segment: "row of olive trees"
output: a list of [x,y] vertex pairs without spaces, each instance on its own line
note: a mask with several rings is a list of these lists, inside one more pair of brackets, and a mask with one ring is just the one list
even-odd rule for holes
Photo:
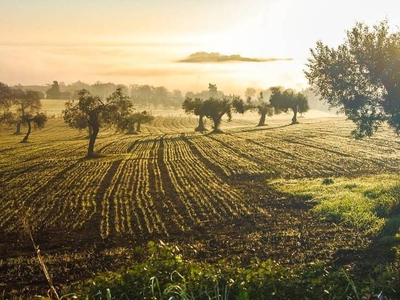
[[[122,88],[118,87],[110,96],[103,101],[99,96],[94,96],[84,89],[78,92],[79,97],[78,101],[71,100],[66,103],[63,112],[64,121],[70,126],[80,130],[87,129],[89,132],[89,140],[87,156],[90,157],[94,156],[94,146],[96,139],[101,127],[109,127],[114,126],[117,130],[132,134],[140,131],[140,125],[150,121],[154,118],[145,111],[141,112],[134,112],[132,103],[126,95],[122,92]],[[28,128],[27,132],[21,142],[27,142],[33,126],[37,128],[43,128],[47,120],[47,114],[40,112],[42,106],[39,92],[34,91],[17,89],[13,89],[5,84],[0,82],[0,123],[5,123],[16,127],[15,134],[21,134],[21,126],[25,124]]]
[[40,113],[41,106],[40,95],[38,92],[29,90],[25,91],[18,89],[13,89],[5,84],[0,82],[0,109],[1,113],[0,118],[0,123],[6,123],[16,127],[15,135],[21,134],[21,126],[25,125],[29,128],[21,142],[27,142],[32,130],[32,126],[38,128],[43,128],[47,120],[47,115],[41,112]]
[[206,131],[204,124],[204,118],[210,118],[213,122],[213,133],[217,132],[221,132],[220,125],[223,117],[226,113],[229,122],[232,117],[232,112],[244,114],[247,111],[257,111],[260,116],[259,122],[257,126],[265,126],[266,116],[270,116],[291,110],[293,113],[292,124],[297,124],[297,113],[303,113],[309,110],[308,102],[306,96],[291,89],[285,89],[281,87],[272,87],[269,102],[265,101],[262,91],[256,99],[253,98],[255,91],[250,93],[248,91],[246,101],[237,96],[231,96],[227,97],[222,93],[218,91],[216,85],[209,84],[209,88],[208,99],[203,99],[199,97],[192,98],[188,96],[183,103],[182,107],[186,113],[195,115],[199,117],[199,123],[195,130],[201,132]]

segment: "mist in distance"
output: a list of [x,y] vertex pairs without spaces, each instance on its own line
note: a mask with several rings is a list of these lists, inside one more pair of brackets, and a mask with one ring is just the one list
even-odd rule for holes
[[[68,84],[79,80],[90,83],[100,82],[113,82],[127,85],[132,84],[160,86],[164,86],[171,90],[178,89],[184,92],[193,91],[201,91],[211,83],[215,83],[222,90],[231,94],[242,94],[247,87],[262,89],[277,85],[298,89],[306,88],[306,84],[302,71],[304,64],[300,59],[290,58],[255,58],[243,56],[239,54],[235,55],[214,53],[196,52],[197,45],[170,45],[169,50],[165,52],[165,45],[140,45],[122,46],[118,45],[104,46],[71,46],[67,45],[53,46],[18,45],[0,46],[0,78],[9,85],[47,84],[55,80],[63,81]],[[195,60],[200,63],[182,62],[189,52],[197,55],[189,55],[191,62]]]

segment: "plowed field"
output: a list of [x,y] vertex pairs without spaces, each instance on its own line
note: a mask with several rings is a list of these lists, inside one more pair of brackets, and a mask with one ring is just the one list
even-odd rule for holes
[[239,255],[244,263],[253,257],[270,258],[287,265],[320,261],[339,261],[342,249],[358,250],[366,248],[369,242],[368,238],[351,229],[330,224],[315,217],[311,210],[313,204],[304,199],[298,199],[273,190],[268,184],[269,180],[280,178],[320,178],[340,176],[354,177],[359,175],[398,172],[400,167],[400,142],[389,130],[383,130],[372,138],[356,141],[349,135],[354,124],[339,117],[312,119],[302,118],[300,124],[290,126],[287,119],[272,119],[266,127],[255,127],[257,120],[241,119],[222,124],[223,134],[194,133],[197,120],[193,117],[156,117],[152,124],[143,125],[141,134],[131,136],[102,131],[94,147],[101,157],[94,159],[85,159],[87,143],[85,133],[72,130],[59,119],[51,119],[43,130],[33,132],[29,143],[21,144],[10,128],[0,127],[0,291],[46,289],[46,281],[35,258],[31,242],[24,229],[24,224],[29,226],[47,264],[56,286],[87,278],[95,272],[114,269],[130,261],[142,258],[135,249],[151,240],[163,240],[196,250],[193,255],[196,259],[217,259],[222,256]]

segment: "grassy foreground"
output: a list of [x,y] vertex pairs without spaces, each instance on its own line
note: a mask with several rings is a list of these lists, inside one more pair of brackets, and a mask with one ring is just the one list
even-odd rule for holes
[[314,203],[315,217],[327,219],[334,226],[344,225],[355,228],[372,239],[368,249],[375,258],[369,266],[371,268],[367,274],[356,259],[340,266],[322,262],[303,264],[289,268],[270,259],[264,260],[255,258],[244,266],[239,255],[219,260],[213,263],[201,262],[190,259],[190,253],[184,251],[178,247],[160,242],[149,242],[147,250],[148,259],[142,263],[124,267],[117,272],[109,272],[99,275],[84,283],[71,287],[70,292],[76,291],[85,297],[107,295],[120,299],[397,299],[400,295],[400,215],[400,183],[396,174],[382,174],[371,176],[352,178],[336,178],[285,180],[276,180],[268,183],[281,191]]

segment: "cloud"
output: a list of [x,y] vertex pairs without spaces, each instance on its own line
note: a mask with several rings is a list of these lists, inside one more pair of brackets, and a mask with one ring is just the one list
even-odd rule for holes
[[233,55],[223,55],[219,53],[215,52],[208,53],[206,52],[197,52],[192,54],[188,57],[184,59],[178,61],[178,62],[201,63],[210,63],[233,62],[262,62],[285,61],[290,61],[294,58],[253,58],[243,57],[237,54]]

